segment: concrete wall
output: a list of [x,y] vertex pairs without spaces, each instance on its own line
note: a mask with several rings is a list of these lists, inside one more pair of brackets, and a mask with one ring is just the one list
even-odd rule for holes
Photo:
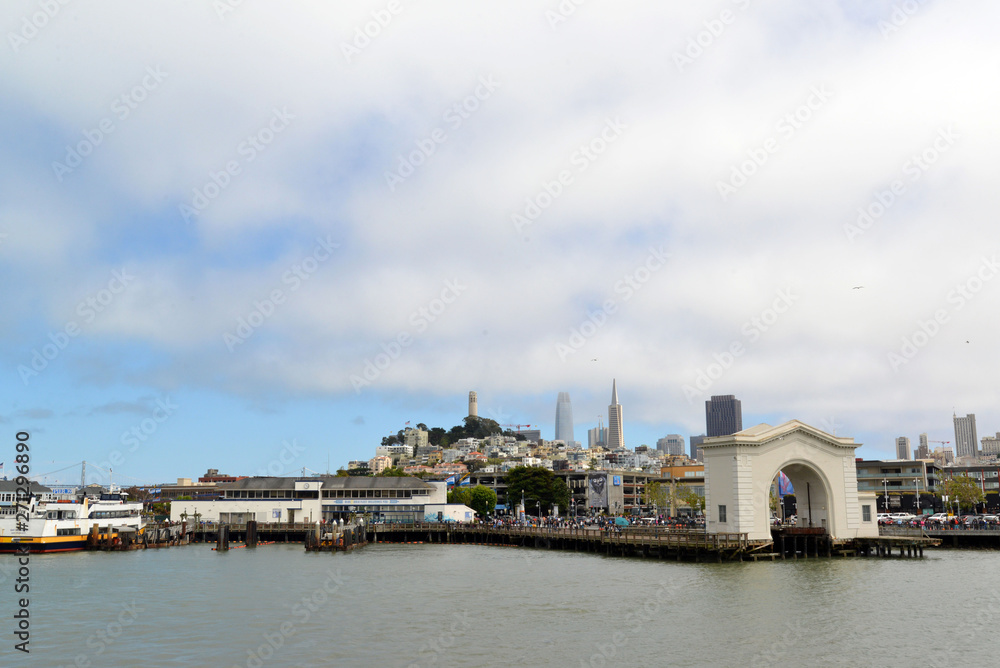
[[462,504],[427,504],[424,510],[424,521],[434,522],[438,521],[438,513],[442,512],[444,521],[451,521],[464,523],[474,521],[475,513],[472,509]]
[[[199,521],[219,522],[220,513],[254,513],[254,519],[261,523],[298,522],[314,522],[323,518],[319,499],[239,499],[237,500],[206,500],[172,501],[171,506],[170,521],[180,523],[182,514],[187,513],[187,522],[193,522],[195,511],[199,514]],[[274,517],[274,511],[278,511],[280,517]]]

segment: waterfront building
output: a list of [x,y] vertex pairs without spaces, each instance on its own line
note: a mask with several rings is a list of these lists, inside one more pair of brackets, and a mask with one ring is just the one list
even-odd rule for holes
[[[18,490],[24,491],[24,485],[20,486],[13,480],[0,479],[0,516],[11,516],[15,515],[15,510]],[[28,485],[28,489],[30,496],[34,496],[41,502],[52,502],[57,500],[57,495],[53,493],[53,490],[34,481],[29,481]],[[27,504],[27,499],[22,498],[22,502]]]
[[613,378],[613,385],[611,403],[608,408],[608,424],[607,447],[612,450],[624,447],[623,428],[623,409],[618,400],[616,384],[616,380]]
[[955,456],[960,459],[964,457],[967,458],[974,458],[978,456],[978,441],[976,429],[975,414],[969,414],[961,418],[953,413],[953,418],[955,437]]
[[[571,492],[571,507],[559,509],[562,516],[585,516],[603,513],[636,514],[648,506],[645,502],[646,485],[660,478],[659,472],[651,473],[635,471],[611,470],[586,470],[560,469],[553,472],[564,480]],[[506,468],[499,472],[480,470],[470,475],[470,485],[483,485],[493,490],[498,496],[498,510],[505,513],[520,503],[520,499],[507,499]],[[529,503],[528,512],[533,512]]]
[[741,401],[736,399],[734,395],[711,396],[711,399],[706,401],[706,433],[709,438],[734,434],[742,430],[742,422]]
[[685,441],[684,437],[678,434],[670,434],[665,437],[658,439],[656,447],[657,451],[663,453],[670,455],[685,455]]
[[374,521],[418,522],[425,517],[425,506],[446,504],[446,486],[444,482],[426,482],[414,477],[318,476],[306,479],[287,477],[257,477],[245,478],[219,487],[217,498],[204,500],[174,500],[171,505],[171,522],[198,516],[200,521],[241,524],[251,519],[261,523],[310,523],[343,519],[358,513],[369,514]]
[[477,393],[474,391],[470,391],[469,394],[468,405],[468,417],[478,417],[478,410]]
[[679,498],[685,489],[693,490],[698,496],[705,498],[705,468],[703,464],[699,464],[692,460],[683,461],[679,458],[671,458],[669,462],[661,468],[661,475],[665,485],[673,485],[677,493],[674,509],[663,509],[662,514],[671,513],[676,516],[695,515],[699,514],[701,508],[692,508]]
[[920,510],[933,508],[935,504],[934,494],[939,491],[941,480],[941,467],[931,461],[902,459],[889,461],[879,460],[857,460],[855,465],[858,491],[875,493],[878,500],[879,512],[913,512],[917,509],[916,494],[920,494]]
[[555,435],[554,440],[560,440],[569,445],[574,442],[574,437],[572,407],[569,394],[568,392],[558,392],[557,403],[555,417]]
[[797,527],[825,531],[835,540],[878,536],[874,494],[858,490],[855,463],[855,450],[860,445],[851,438],[834,436],[795,419],[775,427],[764,423],[728,436],[708,437],[702,445],[705,458],[706,527],[707,533],[747,533],[749,540],[771,540],[770,511],[766,496],[779,472],[784,472],[796,491]]
[[896,459],[903,460],[909,459],[910,455],[910,438],[903,436],[901,436],[896,438]]

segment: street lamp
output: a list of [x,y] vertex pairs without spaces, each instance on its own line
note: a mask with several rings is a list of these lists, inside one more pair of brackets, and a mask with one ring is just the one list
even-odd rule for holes
[[883,498],[884,512],[888,514],[888,506],[887,483],[887,479],[885,478],[883,479],[884,487],[884,496]]
[[916,494],[916,504],[917,514],[920,515],[920,501],[919,478],[914,478]]

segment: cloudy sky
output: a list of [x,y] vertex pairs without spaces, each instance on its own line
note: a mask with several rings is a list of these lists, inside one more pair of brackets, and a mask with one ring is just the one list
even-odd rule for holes
[[704,399],[733,393],[743,401],[744,425],[798,419],[863,442],[860,457],[890,456],[896,435],[954,441],[951,414],[976,413],[980,437],[999,431],[996,340],[1000,295],[996,168],[1000,7],[990,2],[570,2],[266,2],[262,0],[70,3],[10,0],[0,7],[5,44],[0,49],[0,277],[2,281],[0,428],[8,435],[7,474],[17,429],[31,432],[34,473],[78,481],[80,459],[115,471],[116,481],[166,481],[216,468],[231,474],[318,472],[371,456],[379,440],[410,422],[449,427],[465,416],[468,390],[478,391],[480,413],[504,423],[537,425],[552,439],[557,393],[572,396],[577,440],[604,415],[616,377],[629,447],[704,431]]

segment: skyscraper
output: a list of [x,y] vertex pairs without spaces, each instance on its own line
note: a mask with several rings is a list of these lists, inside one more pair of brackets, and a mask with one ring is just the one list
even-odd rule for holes
[[720,396],[712,396],[710,400],[706,401],[706,424],[708,437],[725,436],[739,432],[743,429],[742,424],[741,401],[736,399],[734,395],[722,395]]
[[558,394],[555,418],[555,440],[562,440],[568,445],[572,445],[574,441],[572,409],[569,392],[561,392]]
[[468,415],[471,417],[478,417],[478,413],[477,394],[475,391],[469,391],[469,404]]
[[665,437],[658,439],[656,450],[669,455],[685,455],[685,440],[683,436],[676,434],[670,434]]
[[608,449],[624,448],[623,427],[623,409],[618,400],[616,385],[616,380],[613,378],[613,386],[611,402],[608,409]]
[[608,433],[608,429],[601,426],[599,426],[588,430],[588,448],[592,448],[598,446],[604,447],[607,443]]
[[701,445],[707,436],[703,434],[701,435],[690,435],[690,459],[699,461],[703,461],[703,453]]
[[969,414],[963,418],[958,417],[953,412],[953,418],[956,444],[955,455],[957,458],[966,457],[978,457],[978,439],[974,414]]
[[928,459],[930,453],[927,433],[921,433],[919,436],[919,445],[917,450],[916,459]]
[[896,459],[903,460],[908,460],[910,456],[910,438],[903,436],[896,438]]

